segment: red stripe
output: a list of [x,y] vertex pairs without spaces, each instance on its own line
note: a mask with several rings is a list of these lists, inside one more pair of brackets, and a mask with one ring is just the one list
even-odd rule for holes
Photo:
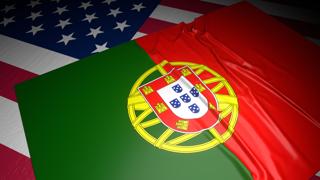
[[[179,9],[195,12],[203,14],[208,13],[226,6],[205,2],[198,0],[187,0],[183,1],[179,0],[162,0],[159,4]],[[303,36],[307,36],[318,39],[320,38],[320,29],[318,25],[313,24],[301,21],[288,19],[279,17],[274,17],[291,28],[295,31],[303,35]],[[158,28],[154,27],[152,32],[154,32],[162,29],[163,28],[156,29]]]
[[14,89],[15,85],[19,83],[37,76],[36,74],[30,72],[11,65],[5,63],[0,61],[0,96],[2,96],[11,100],[16,101],[15,91]]
[[31,162],[31,160],[27,157],[9,148],[1,144],[0,145],[0,179],[9,180],[35,180],[35,179]]
[[167,27],[175,25],[176,24],[168,22],[155,19],[151,18],[148,18],[143,25],[139,30],[140,32],[148,34],[158,31]]
[[186,10],[203,14],[207,13],[225,6],[212,3],[205,2],[198,0],[183,0],[185,1],[177,0],[163,0],[159,3],[162,5],[163,5],[175,8],[180,9]]

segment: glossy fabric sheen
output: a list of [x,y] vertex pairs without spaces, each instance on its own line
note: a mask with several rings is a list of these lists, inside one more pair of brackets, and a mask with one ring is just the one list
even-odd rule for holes
[[[251,179],[250,174],[237,158],[223,145],[200,153],[185,154],[169,152],[155,147],[144,140],[133,128],[128,115],[127,106],[127,99],[132,86],[139,77],[150,68],[156,65],[143,50],[134,42],[130,42],[92,56],[70,65],[43,75],[19,85],[16,88],[18,100],[35,174],[37,180],[54,180],[61,179],[94,180],[107,179],[118,180],[137,179],[141,180],[186,179]],[[157,78],[153,76],[150,80]]]
[[145,49],[154,61],[158,63],[165,59],[169,61],[187,61],[206,65],[221,74],[231,85],[234,89],[239,101],[239,116],[234,135],[225,144],[248,168],[254,179],[308,179],[320,169],[320,113],[318,106],[320,89],[319,84],[320,48],[306,41],[296,33],[292,31],[272,18],[266,15],[247,3],[241,3],[203,16],[189,24],[184,24],[138,39],[138,44]]

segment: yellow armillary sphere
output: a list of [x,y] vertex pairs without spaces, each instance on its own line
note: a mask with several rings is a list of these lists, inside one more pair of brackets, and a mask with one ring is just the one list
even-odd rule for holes
[[[160,64],[156,65],[148,70],[140,76],[131,89],[128,99],[128,112],[130,120],[135,130],[139,133],[142,138],[154,146],[160,149],[172,152],[181,153],[193,153],[207,150],[227,141],[232,136],[238,117],[238,101],[235,92],[225,78],[213,70],[204,65],[187,62],[172,62],[162,61]],[[184,102],[189,103],[193,97],[192,96],[199,98],[208,98],[203,102],[207,103],[206,111],[217,112],[216,120],[212,120],[208,114],[207,118],[202,124],[209,122],[208,126],[199,130],[199,127],[193,126],[197,130],[192,131],[192,123],[202,120],[200,116],[195,119],[179,119],[171,124],[171,120],[166,117],[178,117],[171,112],[182,106]],[[171,88],[180,94],[182,89],[190,86],[180,87],[178,81],[187,81],[194,88],[189,91],[192,94],[181,96],[169,102],[164,100],[162,103],[157,103],[154,106],[148,99],[147,94],[154,93],[153,99],[154,99]],[[189,106],[191,113],[198,113],[201,109],[200,105],[193,104]],[[160,81],[169,83],[161,90],[155,90],[154,87],[159,85]],[[178,72],[167,72],[163,66],[171,65]],[[201,73],[206,73],[210,77],[206,79],[200,79]],[[149,79],[160,73],[162,76],[155,80]],[[216,99],[211,102],[208,94]],[[181,71],[181,76],[179,80],[176,78]],[[147,80],[154,84],[146,84]],[[159,131],[151,131],[157,127]],[[225,93],[219,93],[223,88]],[[163,94],[161,97],[167,96]],[[195,79],[194,84],[192,79]],[[207,89],[207,96],[205,91]],[[170,98],[173,96],[168,96]]]

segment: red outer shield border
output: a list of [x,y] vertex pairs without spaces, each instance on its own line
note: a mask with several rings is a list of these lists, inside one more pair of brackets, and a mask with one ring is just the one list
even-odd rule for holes
[[[138,89],[160,120],[168,127],[178,132],[187,133],[191,133],[200,132],[210,128],[216,125],[219,121],[219,114],[217,110],[218,105],[216,99],[214,95],[211,91],[192,70],[189,66],[185,66],[178,69],[172,69],[169,73],[154,80],[139,87]],[[161,89],[169,84],[173,83],[181,77],[183,76],[190,82],[194,85],[198,87],[199,92],[208,100],[208,110],[206,114],[199,118],[186,120],[180,118],[173,113],[157,92],[157,90]]]

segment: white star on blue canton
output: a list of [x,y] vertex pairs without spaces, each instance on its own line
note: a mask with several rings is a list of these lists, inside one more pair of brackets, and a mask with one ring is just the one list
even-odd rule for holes
[[121,22],[123,23],[116,22],[117,26],[112,29],[118,29],[122,32],[123,32],[125,28],[131,26],[125,23],[127,23],[126,19],[125,21]]
[[140,9],[147,8],[141,4],[144,4],[142,3],[138,4],[133,4],[133,8],[130,10],[137,10],[135,11],[139,12],[142,10]]
[[101,52],[110,48],[107,47],[107,42],[105,42],[105,43],[101,45],[95,44],[96,48],[95,50],[90,53],[96,53]]
[[45,29],[42,28],[43,24],[42,24],[38,26],[33,26],[32,25],[31,30],[30,30],[25,33],[32,33],[33,36],[37,34],[36,33],[40,32],[38,31],[42,31]]
[[86,14],[85,15],[86,17],[81,21],[88,21],[90,24],[92,20],[97,19],[99,18],[94,15],[97,13],[94,13],[90,15]]
[[122,13],[124,13],[118,9],[121,9],[119,8],[115,9],[110,9],[110,14],[109,12],[108,16],[111,15],[115,17],[119,14]]
[[101,26],[97,27],[99,28],[93,29],[95,28],[90,28],[90,33],[89,33],[85,36],[89,36],[92,35],[95,39],[97,36],[97,35],[102,33],[105,32],[100,30],[101,28]]
[[43,16],[41,13],[41,11],[35,13],[33,12],[30,13],[32,14],[25,19],[32,19],[33,22],[36,18]]
[[5,27],[10,23],[11,23],[15,22],[14,17],[13,15],[12,17],[8,18],[3,18],[3,21],[0,22],[0,26],[1,24]]
[[15,9],[15,5],[13,4],[11,5],[7,5],[2,9],[0,10],[3,11],[6,13],[8,13],[8,12]]
[[40,2],[40,0],[31,0],[29,4],[28,5],[28,6],[32,6],[30,7],[32,8],[43,3]]
[[61,29],[63,29],[68,25],[73,24],[69,22],[70,18],[69,19],[63,20],[59,20],[59,23],[54,27],[61,27]]
[[70,33],[72,34],[66,35],[62,34],[62,39],[56,42],[59,43],[63,42],[65,46],[66,45],[70,42],[69,41],[75,40],[77,38],[72,37],[74,33]]
[[81,5],[77,8],[83,8],[85,11],[88,7],[93,6],[91,3],[91,1],[89,1],[85,3],[83,2],[81,2]]
[[101,3],[107,3],[109,5],[113,2],[117,1],[115,0],[105,0]]
[[57,7],[56,11],[53,12],[54,14],[57,13],[60,15],[65,12],[70,10],[67,9],[67,6],[63,6],[65,7]]

